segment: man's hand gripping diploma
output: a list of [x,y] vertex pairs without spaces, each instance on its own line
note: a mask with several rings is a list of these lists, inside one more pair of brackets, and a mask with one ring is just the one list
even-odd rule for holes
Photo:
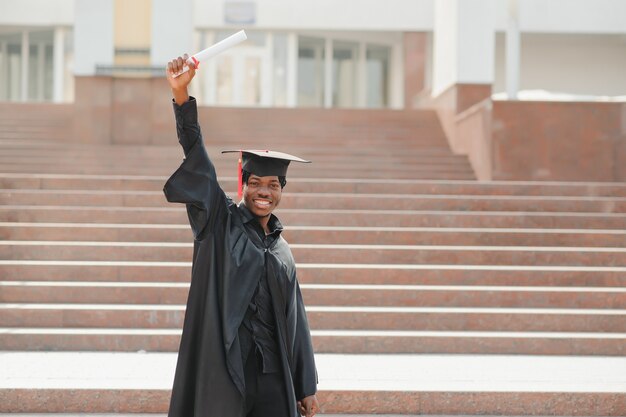
[[[174,99],[177,104],[181,105],[189,100],[188,85],[194,77],[196,72],[196,68],[194,63],[187,63],[188,55],[187,53],[182,56],[172,60],[167,63],[166,72],[166,76],[173,93]],[[189,70],[175,77],[173,75],[178,74],[183,70],[183,67],[189,67]]]

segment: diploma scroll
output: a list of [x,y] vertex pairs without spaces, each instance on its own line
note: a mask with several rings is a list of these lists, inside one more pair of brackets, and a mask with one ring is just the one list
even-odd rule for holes
[[[241,30],[225,39],[193,55],[186,60],[187,64],[195,64],[196,69],[200,63],[205,61],[234,46],[246,40],[247,36],[244,30]],[[181,71],[173,75],[173,79],[188,71],[189,68],[186,64]]]

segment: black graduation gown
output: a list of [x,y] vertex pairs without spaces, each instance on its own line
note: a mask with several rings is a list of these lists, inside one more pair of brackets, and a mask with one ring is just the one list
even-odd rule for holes
[[214,167],[207,154],[198,125],[196,104],[193,98],[180,107],[174,104],[179,140],[185,151],[185,161],[163,186],[167,201],[186,204],[190,224],[195,238],[194,243],[192,276],[168,417],[242,417],[245,413],[245,380],[238,335],[238,330],[262,273],[266,270],[273,303],[283,375],[287,388],[286,399],[294,417],[299,416],[296,401],[317,392],[317,376],[310,333],[292,254],[286,241],[280,236],[267,251],[257,234],[248,235],[240,212],[235,203],[226,195],[218,184]]

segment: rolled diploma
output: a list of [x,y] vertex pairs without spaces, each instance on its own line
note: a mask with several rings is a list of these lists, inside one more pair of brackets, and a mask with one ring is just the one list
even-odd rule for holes
[[[203,62],[232,47],[248,39],[243,29],[225,39],[193,55],[186,60],[187,64],[195,64],[196,68],[197,68],[200,62]],[[182,71],[173,75],[173,79],[188,71],[189,67],[185,65]]]

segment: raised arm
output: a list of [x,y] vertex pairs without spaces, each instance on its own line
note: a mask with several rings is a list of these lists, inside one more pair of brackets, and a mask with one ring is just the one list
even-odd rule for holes
[[188,56],[187,53],[183,56],[168,62],[166,70],[167,79],[172,91],[177,133],[180,143],[184,151],[186,157],[190,150],[197,141],[201,139],[200,127],[197,121],[197,111],[195,107],[195,99],[190,97],[188,93],[188,86],[195,75],[196,70],[193,64],[190,66],[190,70],[175,78],[172,76],[181,70]]
[[185,159],[177,171],[169,179],[163,188],[168,202],[186,203],[190,224],[195,238],[200,240],[217,224],[226,217],[226,196],[218,184],[215,169],[205,149],[197,116],[197,109],[195,99],[188,94],[188,86],[195,75],[195,69],[192,65],[189,71],[175,78],[172,75],[181,70],[187,55],[168,62],[166,73],[174,98],[174,109],[178,139],[184,151]]

